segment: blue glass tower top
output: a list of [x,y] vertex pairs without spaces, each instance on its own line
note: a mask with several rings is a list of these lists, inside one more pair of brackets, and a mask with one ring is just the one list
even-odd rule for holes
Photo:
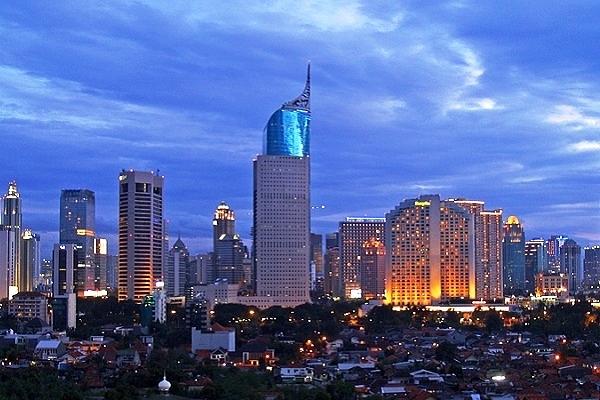
[[283,104],[280,109],[274,112],[270,118],[264,130],[264,149],[263,153],[266,155],[280,155],[304,157],[309,155],[310,141],[310,63],[308,66],[307,78],[304,90],[298,97],[291,101]]

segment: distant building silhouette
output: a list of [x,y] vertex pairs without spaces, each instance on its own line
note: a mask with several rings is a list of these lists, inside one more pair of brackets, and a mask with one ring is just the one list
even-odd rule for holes
[[592,292],[600,292],[600,246],[591,246],[584,248],[584,287],[588,290]]
[[563,244],[560,251],[561,257],[561,272],[567,276],[569,280],[569,295],[575,295],[582,290],[583,275],[583,267],[581,250],[581,246],[576,243],[573,239],[566,239]]

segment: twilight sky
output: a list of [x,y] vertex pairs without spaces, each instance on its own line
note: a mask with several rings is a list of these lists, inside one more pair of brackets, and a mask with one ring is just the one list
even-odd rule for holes
[[118,174],[121,169],[157,170],[165,177],[165,217],[170,220],[171,243],[180,235],[193,254],[210,250],[213,211],[223,199],[236,211],[238,231],[249,246],[252,202],[252,158],[262,151],[262,129],[273,111],[302,92],[309,59],[312,73],[312,122],[311,147],[313,232],[324,234],[337,230],[337,224],[347,216],[381,217],[404,199],[429,194],[486,201],[486,209],[503,208],[506,217],[514,214],[523,222],[527,238],[564,234],[584,245],[600,244],[600,4],[595,1],[389,1],[349,0],[189,2],[108,0],[99,2],[9,1],[0,6],[0,193],[5,193],[9,180],[16,180],[23,202],[23,224],[41,235],[45,257],[57,239],[60,189],[86,188],[96,192],[97,234],[109,238],[110,253],[116,253]]

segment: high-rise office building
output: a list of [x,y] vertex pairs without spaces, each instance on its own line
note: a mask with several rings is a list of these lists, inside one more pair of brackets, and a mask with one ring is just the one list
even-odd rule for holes
[[40,236],[25,228],[22,235],[21,262],[20,282],[18,286],[20,292],[30,292],[34,290],[39,282],[39,276],[41,272]]
[[363,245],[372,239],[382,242],[384,242],[385,223],[385,218],[347,217],[346,220],[339,223],[339,241],[340,249],[339,253],[340,261],[341,285],[343,292],[342,294],[346,299],[362,297],[361,288],[361,281],[360,258],[363,251]]
[[565,236],[561,235],[552,235],[547,241],[546,245],[547,251],[547,272],[552,273],[561,273],[561,258],[560,254],[561,248],[566,240],[569,239]]
[[78,252],[81,248],[76,244],[55,244],[53,251],[53,282],[52,297],[50,301],[52,306],[52,324],[55,330],[63,330],[76,327],[76,299],[75,286],[77,278],[78,258],[79,260]]
[[520,295],[524,293],[525,287],[525,237],[523,227],[516,216],[509,216],[503,228],[503,257],[504,295]]
[[324,268],[324,292],[335,297],[341,297],[342,295],[341,282],[339,248],[339,232],[334,232],[332,233],[326,234],[325,241]]
[[340,262],[339,251],[339,247],[327,248],[324,258],[324,267],[325,271],[324,280],[324,292],[331,295],[334,297],[341,297],[343,291],[341,287]]
[[363,244],[360,259],[361,289],[362,297],[367,300],[372,299],[381,299],[385,297],[385,272],[386,252],[383,242],[373,237]]
[[583,266],[582,261],[581,246],[576,243],[573,239],[566,239],[563,244],[560,251],[561,259],[561,272],[567,276],[569,280],[568,290],[570,295],[575,295],[583,288],[581,287],[583,280]]
[[547,269],[547,255],[546,240],[539,238],[526,241],[525,246],[525,290],[529,293],[533,293],[536,289],[536,276],[539,274],[543,274]]
[[185,286],[187,282],[187,266],[189,258],[189,252],[186,246],[180,237],[179,237],[166,256],[165,271],[165,284],[167,296],[185,296]]
[[94,254],[95,224],[95,194],[92,190],[80,189],[66,190],[61,190],[60,207],[59,244],[74,244],[78,246],[78,264],[76,273],[75,292],[79,297],[84,296],[85,291],[95,291],[95,258]]
[[311,287],[319,296],[324,293],[323,288],[324,277],[323,268],[323,236],[320,234],[311,233],[310,239],[311,243],[310,249],[311,269]]
[[152,172],[148,172],[131,170],[127,171],[123,170],[119,176],[119,227],[118,238],[119,242],[118,267],[118,300],[133,300],[140,304],[145,296],[152,293],[158,282],[164,282],[163,271],[164,245],[163,234],[163,189],[164,177],[156,175]]
[[8,185],[7,193],[2,198],[2,214],[0,214],[0,231],[7,232],[1,236],[0,251],[3,250],[0,262],[0,267],[2,271],[0,274],[0,293],[2,293],[2,298],[8,297],[9,299],[19,291],[18,286],[20,282],[21,262],[22,220],[22,204],[20,196],[17,189],[17,185],[15,181],[11,181]]
[[94,239],[94,294],[100,296],[106,296],[108,293],[108,256],[108,243],[106,238],[100,238],[98,237]]
[[474,221],[470,212],[452,201],[440,201],[439,195],[425,195],[415,199],[405,200],[386,214],[385,242],[387,251],[386,274],[386,302],[393,305],[410,306],[418,306],[429,305],[461,298],[470,299],[475,298]]
[[320,234],[311,233],[311,262],[314,262],[315,266],[315,270],[316,274],[322,276],[323,272],[323,236]]
[[235,213],[225,202],[221,202],[215,212],[213,222],[213,238],[212,275],[212,282],[219,280],[228,282],[232,284],[239,284],[242,288],[249,284],[250,275],[244,266],[244,263],[249,257],[247,249],[240,237],[235,231]]
[[470,212],[474,219],[475,274],[476,298],[480,300],[490,300],[499,299],[503,298],[502,267],[502,210],[498,209],[489,211],[484,210],[484,202],[461,199],[449,199],[465,208]]
[[302,94],[292,101],[285,103],[272,114],[264,130],[264,152],[254,160],[254,180],[253,247],[255,290],[257,298],[243,300],[261,307],[276,305],[293,307],[310,301],[310,160],[309,156],[310,130],[310,64],[306,84]]
[[593,246],[589,247],[584,247],[584,288],[590,291],[598,292],[600,289],[600,246]]
[[219,238],[224,234],[235,235],[235,212],[223,201],[218,205],[214,214],[213,223],[213,252],[216,249]]

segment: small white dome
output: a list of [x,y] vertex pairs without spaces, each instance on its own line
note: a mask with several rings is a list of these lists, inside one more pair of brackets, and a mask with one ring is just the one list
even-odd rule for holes
[[158,384],[158,388],[160,392],[168,392],[171,386],[171,384],[170,382],[166,380],[166,372],[163,377],[163,380]]

